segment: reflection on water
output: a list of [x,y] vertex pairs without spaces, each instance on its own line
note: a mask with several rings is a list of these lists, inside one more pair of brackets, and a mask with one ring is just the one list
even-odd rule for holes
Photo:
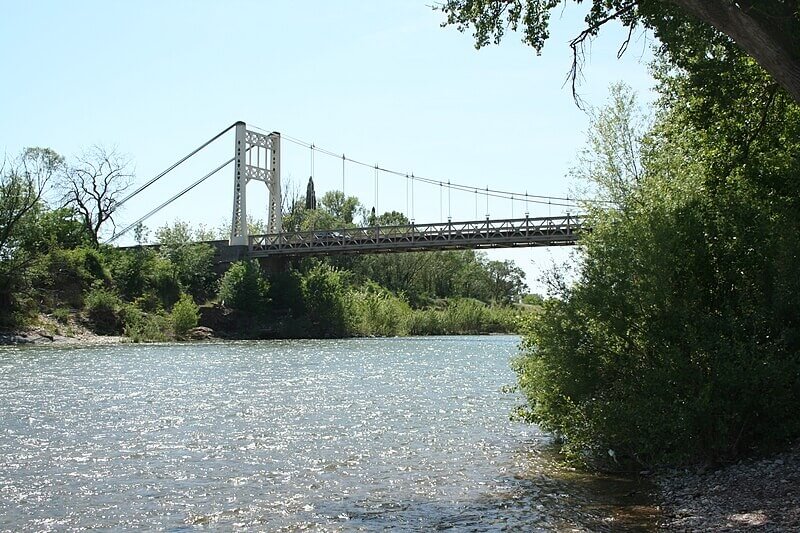
[[520,399],[501,390],[515,379],[507,363],[516,351],[516,337],[452,337],[323,341],[271,341],[206,344],[56,348],[23,347],[2,349],[0,358],[0,530],[18,530],[251,528],[265,530],[294,530],[320,527],[327,530],[435,529],[498,530],[619,530],[626,526],[646,529],[654,522],[647,509],[626,522],[623,512],[646,503],[645,490],[623,481],[576,475],[555,467],[546,452],[546,439],[532,427],[508,421],[508,412]]

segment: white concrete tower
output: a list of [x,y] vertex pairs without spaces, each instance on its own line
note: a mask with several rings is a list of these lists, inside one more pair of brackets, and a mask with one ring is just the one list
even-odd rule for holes
[[235,145],[234,192],[230,240],[230,246],[248,246],[249,236],[247,221],[246,198],[247,184],[252,180],[262,181],[266,184],[269,196],[268,209],[268,233],[280,233],[282,229],[280,168],[280,133],[263,134],[247,130],[245,122],[236,122],[235,137]]

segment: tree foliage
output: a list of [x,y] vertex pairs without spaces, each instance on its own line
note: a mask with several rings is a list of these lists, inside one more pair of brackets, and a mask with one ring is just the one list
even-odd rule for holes
[[590,124],[585,147],[579,153],[576,166],[571,171],[571,175],[581,183],[589,186],[590,190],[583,193],[584,197],[592,197],[616,208],[625,208],[643,177],[642,159],[645,148],[643,142],[650,125],[650,121],[636,104],[636,95],[629,87],[622,83],[612,84],[610,91],[610,102],[598,111],[589,110]]
[[[730,49],[736,46],[755,59],[796,101],[800,103],[800,4],[795,0],[757,0],[733,2],[724,0],[591,0],[585,19],[585,26],[570,43],[575,58],[570,72],[574,91],[586,40],[598,34],[608,22],[619,21],[631,31],[618,52],[623,53],[636,26],[652,29],[661,44],[661,52],[669,57],[677,66],[692,71],[692,58],[701,56],[696,52],[720,45]],[[523,41],[540,53],[548,37],[551,13],[569,0],[447,0],[439,7],[447,16],[445,24],[455,25],[461,32],[472,27],[477,48],[501,41],[507,28],[522,32]]]
[[265,313],[269,299],[269,285],[257,261],[250,260],[233,263],[221,279],[218,298],[223,305],[229,308],[256,314]]
[[175,304],[170,314],[170,319],[174,333],[179,338],[185,338],[191,329],[197,326],[199,318],[199,311],[198,307],[190,295],[183,294]]
[[302,289],[304,302],[308,318],[314,330],[312,336],[317,337],[340,337],[346,335],[348,331],[348,308],[347,304],[345,286],[340,272],[323,263],[319,263],[315,266],[304,276]]
[[[709,73],[717,84],[713,89],[697,86],[697,77],[676,72],[661,79],[665,97],[642,154],[642,174],[619,210],[594,210],[591,219],[592,233],[584,236],[582,267],[577,282],[563,290],[559,299],[546,300],[542,314],[527,325],[524,355],[516,362],[520,385],[529,402],[524,415],[562,436],[565,450],[577,459],[610,458],[644,463],[731,458],[755,446],[772,445],[800,435],[800,424],[793,414],[800,400],[800,236],[800,187],[795,177],[800,171],[800,107],[785,93],[777,92],[761,105],[752,105],[753,95],[774,84],[751,59],[741,55],[733,70]],[[597,132],[612,152],[616,143],[615,134]],[[596,184],[602,187],[615,182],[602,175]]]
[[337,258],[334,264],[351,271],[360,279],[370,279],[394,292],[403,294],[413,306],[418,307],[428,304],[433,300],[450,297],[474,298],[485,302],[509,303],[517,299],[525,288],[524,272],[509,261],[489,261],[483,253],[468,250],[401,254],[382,254]]
[[29,148],[24,150],[18,158],[5,161],[0,172],[0,324],[13,324],[12,312],[19,309],[22,295],[29,279],[26,275],[28,268],[37,258],[31,243],[36,240],[34,236],[37,232],[37,216],[44,207],[43,198],[49,182],[60,169],[63,164],[63,158],[51,150],[40,148]]
[[331,216],[347,225],[353,224],[356,215],[362,208],[359,198],[351,196],[347,198],[342,191],[329,191],[324,193],[320,201],[320,208],[328,212]]
[[214,271],[214,262],[215,250],[210,244],[194,242],[193,231],[187,223],[179,221],[175,221],[172,226],[166,225],[156,231],[156,238],[160,245],[159,253],[174,265],[175,274],[182,291],[189,293],[200,301],[206,300],[216,293],[216,275]]

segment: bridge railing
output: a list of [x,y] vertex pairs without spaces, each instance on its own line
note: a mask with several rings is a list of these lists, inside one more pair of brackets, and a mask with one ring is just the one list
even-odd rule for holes
[[573,244],[576,239],[575,233],[581,228],[582,217],[574,215],[565,216],[455,222],[340,228],[326,230],[296,231],[250,236],[249,245],[250,252],[279,253],[299,253],[308,252],[325,253],[325,248],[331,248],[330,252],[349,250],[353,251],[373,249],[427,249],[457,247],[487,247],[529,244]]

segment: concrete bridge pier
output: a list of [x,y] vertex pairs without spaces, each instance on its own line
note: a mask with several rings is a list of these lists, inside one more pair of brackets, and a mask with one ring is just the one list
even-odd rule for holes
[[[209,243],[215,248],[215,258],[216,270],[219,275],[225,274],[231,263],[238,261],[250,259],[250,253],[247,245],[232,246],[226,241],[213,241]],[[284,272],[288,270],[291,263],[291,257],[284,255],[276,256],[262,256],[256,257],[263,271],[268,274],[274,274]]]
[[288,271],[290,264],[290,258],[286,256],[280,255],[278,256],[272,256],[258,257],[257,259],[263,272],[267,274],[277,274]]

